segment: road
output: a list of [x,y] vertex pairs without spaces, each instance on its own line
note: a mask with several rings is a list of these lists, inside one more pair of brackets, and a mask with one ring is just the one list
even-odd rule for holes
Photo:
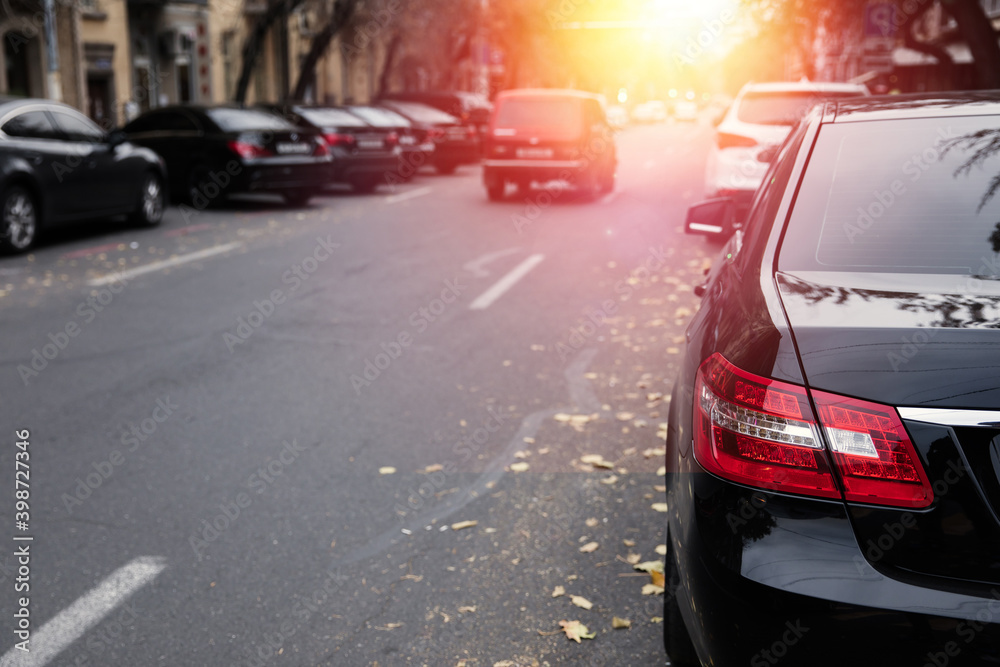
[[[110,223],[50,238],[30,256],[0,258],[0,382],[5,428],[0,450],[6,547],[0,553],[0,650],[4,665],[608,665],[663,665],[662,595],[642,595],[649,577],[628,562],[663,559],[656,547],[664,542],[661,432],[684,327],[698,304],[691,291],[713,251],[704,241],[682,235],[683,211],[702,194],[701,174],[712,131],[705,123],[632,127],[619,134],[620,169],[614,193],[586,202],[567,190],[547,190],[488,204],[477,167],[462,167],[454,176],[421,175],[409,184],[371,195],[331,194],[295,210],[260,199],[205,211],[171,208],[159,229],[137,230]],[[18,547],[30,545],[30,655],[13,649]],[[30,432],[30,523],[25,531],[15,529],[13,491],[19,430]],[[597,635],[578,644],[559,632],[559,621],[579,620]],[[612,629],[613,616],[632,621],[629,629]],[[591,610],[574,605],[572,595],[591,601]]]

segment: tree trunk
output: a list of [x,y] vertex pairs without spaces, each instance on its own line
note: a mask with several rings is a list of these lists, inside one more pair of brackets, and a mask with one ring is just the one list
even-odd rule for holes
[[990,21],[985,14],[978,0],[946,0],[943,4],[946,11],[955,19],[960,33],[969,47],[977,75],[977,83],[979,88],[987,89],[1000,88],[1000,45],[998,45],[997,36]]
[[241,68],[233,98],[236,103],[244,104],[253,71],[267,32],[273,23],[281,16],[286,16],[304,0],[272,0],[264,14],[259,17],[245,40],[242,52]]
[[326,52],[330,43],[340,30],[348,24],[353,14],[356,3],[352,0],[336,0],[332,16],[320,33],[315,36],[310,45],[310,49],[301,65],[295,87],[291,95],[291,100],[300,101],[304,96],[319,60]]
[[376,98],[380,98],[387,93],[394,63],[395,58],[402,43],[402,34],[396,31],[393,35],[387,47],[385,59],[379,78],[378,88]]

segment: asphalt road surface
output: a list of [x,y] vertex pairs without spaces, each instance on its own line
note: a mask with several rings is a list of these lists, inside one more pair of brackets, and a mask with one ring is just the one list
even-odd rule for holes
[[[453,176],[422,174],[410,184],[364,196],[333,192],[298,210],[265,199],[237,201],[207,212],[170,208],[161,227],[144,231],[109,222],[47,238],[30,256],[0,258],[0,392],[4,429],[1,444],[0,661],[3,665],[438,665],[476,667],[535,665],[663,666],[662,596],[644,588],[653,578],[632,565],[663,559],[662,430],[683,332],[698,302],[692,291],[714,249],[681,233],[685,207],[700,198],[710,127],[700,123],[634,127],[619,134],[620,167],[615,192],[591,202],[558,187],[488,204],[478,167],[463,167]],[[30,654],[15,649],[22,598],[28,596]],[[561,632],[560,621],[580,621],[596,636],[576,643]],[[15,490],[26,490],[27,516],[15,517]],[[28,484],[15,487],[17,470],[29,472]],[[613,629],[613,618],[630,620],[630,628]]]

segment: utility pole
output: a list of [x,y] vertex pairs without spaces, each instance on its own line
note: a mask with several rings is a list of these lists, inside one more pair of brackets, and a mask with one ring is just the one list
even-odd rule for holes
[[47,85],[48,97],[56,101],[62,101],[61,82],[59,76],[58,49],[58,41],[56,33],[54,0],[44,0],[44,24],[47,58]]

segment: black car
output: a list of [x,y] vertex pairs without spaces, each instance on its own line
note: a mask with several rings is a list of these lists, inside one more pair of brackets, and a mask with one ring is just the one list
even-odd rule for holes
[[290,205],[302,205],[324,188],[330,180],[331,157],[326,144],[316,131],[296,126],[283,118],[262,110],[223,105],[213,106],[185,105],[158,108],[141,115],[123,128],[130,141],[152,149],[163,158],[171,175],[171,190],[178,199],[198,208],[203,208],[219,203],[228,195],[242,193],[269,193],[281,195]]
[[332,182],[349,184],[357,192],[371,192],[377,185],[387,183],[390,175],[396,172],[399,156],[399,135],[395,130],[374,126],[343,108],[331,107],[319,107],[289,104],[285,105],[261,105],[266,109],[282,116],[296,125],[309,128],[320,133],[333,157]]
[[480,143],[478,133],[474,126],[464,124],[457,118],[432,107],[414,102],[382,99],[378,101],[378,105],[389,109],[405,117],[416,127],[424,131],[427,138],[434,143],[433,166],[440,174],[451,174],[460,165],[477,163],[480,158]]
[[166,175],[164,164],[153,152],[127,143],[121,133],[107,133],[72,107],[46,100],[0,97],[0,236],[0,243],[7,251],[24,252],[33,245],[40,232],[53,227],[124,214],[137,224],[149,226],[158,224],[164,212]]
[[488,98],[483,95],[467,91],[401,91],[384,94],[381,99],[391,100],[417,102],[440,110],[457,118],[464,124],[475,127],[481,140],[485,137],[493,107]]
[[[667,440],[668,532],[665,641],[674,665],[876,665],[1000,665],[1000,222],[1000,198],[994,196],[1000,172],[1000,96],[994,93],[849,99],[819,106],[797,125],[775,156],[745,222],[726,245],[703,286],[703,304],[687,330],[687,348],[671,400]],[[692,207],[686,225],[690,231],[717,234],[730,227],[733,200],[719,199]]]
[[406,118],[388,108],[365,105],[349,105],[344,108],[374,127],[384,128],[397,134],[399,145],[399,153],[397,161],[396,176],[403,181],[409,181],[422,166],[431,164],[436,145],[428,137],[428,129],[417,126]]

